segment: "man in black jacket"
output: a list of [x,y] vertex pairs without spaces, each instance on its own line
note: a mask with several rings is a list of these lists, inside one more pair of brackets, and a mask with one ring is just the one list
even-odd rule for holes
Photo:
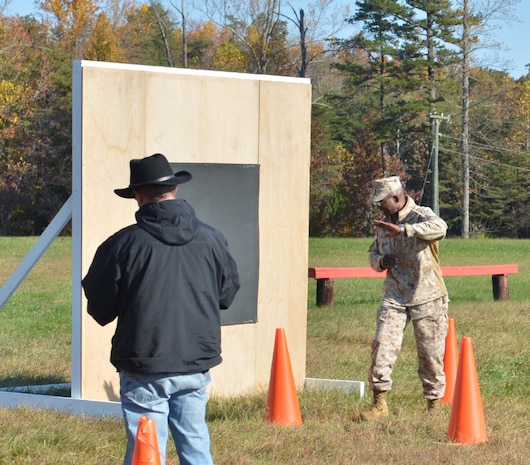
[[138,160],[130,160],[130,184],[127,188],[114,190],[122,198],[135,198],[139,206],[135,223],[117,232],[99,246],[89,270],[82,283],[88,302],[88,313],[102,326],[117,318],[117,327],[112,341],[111,362],[120,373],[120,394],[128,441],[123,465],[131,465],[139,418],[146,415],[155,420],[160,454],[165,455],[169,427],[182,465],[212,464],[209,434],[205,418],[207,399],[206,387],[210,380],[209,369],[221,363],[221,337],[220,310],[230,306],[239,288],[239,279],[236,264],[230,253],[226,239],[218,230],[200,221],[191,206],[183,200],[176,198],[177,186],[192,179],[187,170],[174,173],[164,155],[157,154]]

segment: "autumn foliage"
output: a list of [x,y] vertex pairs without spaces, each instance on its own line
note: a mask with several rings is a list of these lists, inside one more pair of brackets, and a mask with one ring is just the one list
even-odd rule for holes
[[[384,3],[362,0],[362,9],[342,20],[357,27],[351,36],[338,41],[336,17],[344,10],[331,0],[310,1],[301,9],[290,8],[288,2],[277,0],[138,1],[134,0],[40,0],[35,14],[25,17],[0,13],[0,235],[39,235],[71,193],[71,84],[72,60],[89,60],[311,78],[313,93],[313,109],[311,159],[310,234],[317,236],[341,236],[360,237],[372,234],[371,219],[378,214],[369,203],[372,179],[386,175],[399,174],[418,203],[431,205],[433,137],[431,113],[436,110],[460,119],[461,65],[457,55],[440,45],[454,39],[459,11],[448,11],[451,3],[444,1],[434,8],[430,33],[439,35],[437,43],[422,39],[426,24],[415,20],[406,0],[390,0]],[[530,238],[530,80],[526,77],[516,80],[505,73],[485,68],[472,68],[471,91],[474,103],[470,117],[471,215],[473,234]],[[440,142],[440,207],[453,235],[459,233],[461,186],[461,129],[459,123],[443,124]],[[411,15],[406,26],[387,19],[397,15]]]

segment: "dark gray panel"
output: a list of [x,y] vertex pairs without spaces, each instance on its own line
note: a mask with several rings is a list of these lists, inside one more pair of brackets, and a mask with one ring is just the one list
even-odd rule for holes
[[179,186],[178,195],[192,205],[201,220],[221,231],[226,237],[233,255],[237,263],[241,283],[241,287],[231,307],[222,313],[222,324],[226,325],[257,322],[258,267],[259,263],[259,214],[258,210],[259,182],[259,165],[192,163],[191,163],[170,163],[175,171],[186,170],[193,174],[193,180]]

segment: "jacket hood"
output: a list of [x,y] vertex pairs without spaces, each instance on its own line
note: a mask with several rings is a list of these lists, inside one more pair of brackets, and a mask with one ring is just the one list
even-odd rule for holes
[[160,202],[145,204],[135,214],[138,225],[162,242],[171,245],[180,245],[185,244],[192,240],[195,235],[199,222],[192,207],[184,200],[180,199],[161,201]]

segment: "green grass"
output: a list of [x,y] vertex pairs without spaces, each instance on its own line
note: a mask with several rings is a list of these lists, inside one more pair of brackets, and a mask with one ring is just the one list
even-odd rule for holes
[[[40,384],[46,384],[70,382],[71,370],[71,239],[67,237],[59,237],[53,243],[7,303],[0,311],[0,354],[2,362],[0,366],[0,385],[4,387]],[[6,280],[35,242],[35,238],[4,238],[0,239],[0,284]]]
[[[493,302],[491,277],[446,278],[451,299],[450,313],[456,322],[458,338],[472,336],[489,438],[488,444],[455,447],[446,441],[450,409],[445,408],[435,416],[424,415],[420,383],[416,374],[416,357],[411,329],[407,329],[402,351],[395,370],[395,385],[390,397],[391,418],[375,423],[360,423],[356,419],[370,399],[334,392],[300,391],[299,398],[304,424],[298,428],[281,427],[264,421],[266,393],[227,399],[211,398],[208,412],[213,454],[217,465],[340,464],[460,464],[465,465],[526,464],[530,442],[529,416],[530,372],[529,368],[530,302],[530,241],[477,239],[470,240],[450,239],[441,242],[442,265],[519,263],[519,274],[509,277],[510,301]],[[59,238],[0,313],[0,386],[70,382],[70,324],[70,238]],[[125,439],[121,419],[111,418],[99,419],[75,416],[53,411],[39,411],[22,407],[12,409],[0,408],[0,464],[33,465],[53,464],[102,465],[121,463]],[[376,309],[379,300],[382,281],[377,279],[336,280],[335,307],[318,309],[315,304],[315,281],[309,279],[308,316],[307,377],[365,380]],[[367,251],[370,239],[310,239],[310,265],[368,266]],[[34,238],[0,238],[0,282],[4,281],[34,242]],[[170,444],[169,461],[179,463]]]

